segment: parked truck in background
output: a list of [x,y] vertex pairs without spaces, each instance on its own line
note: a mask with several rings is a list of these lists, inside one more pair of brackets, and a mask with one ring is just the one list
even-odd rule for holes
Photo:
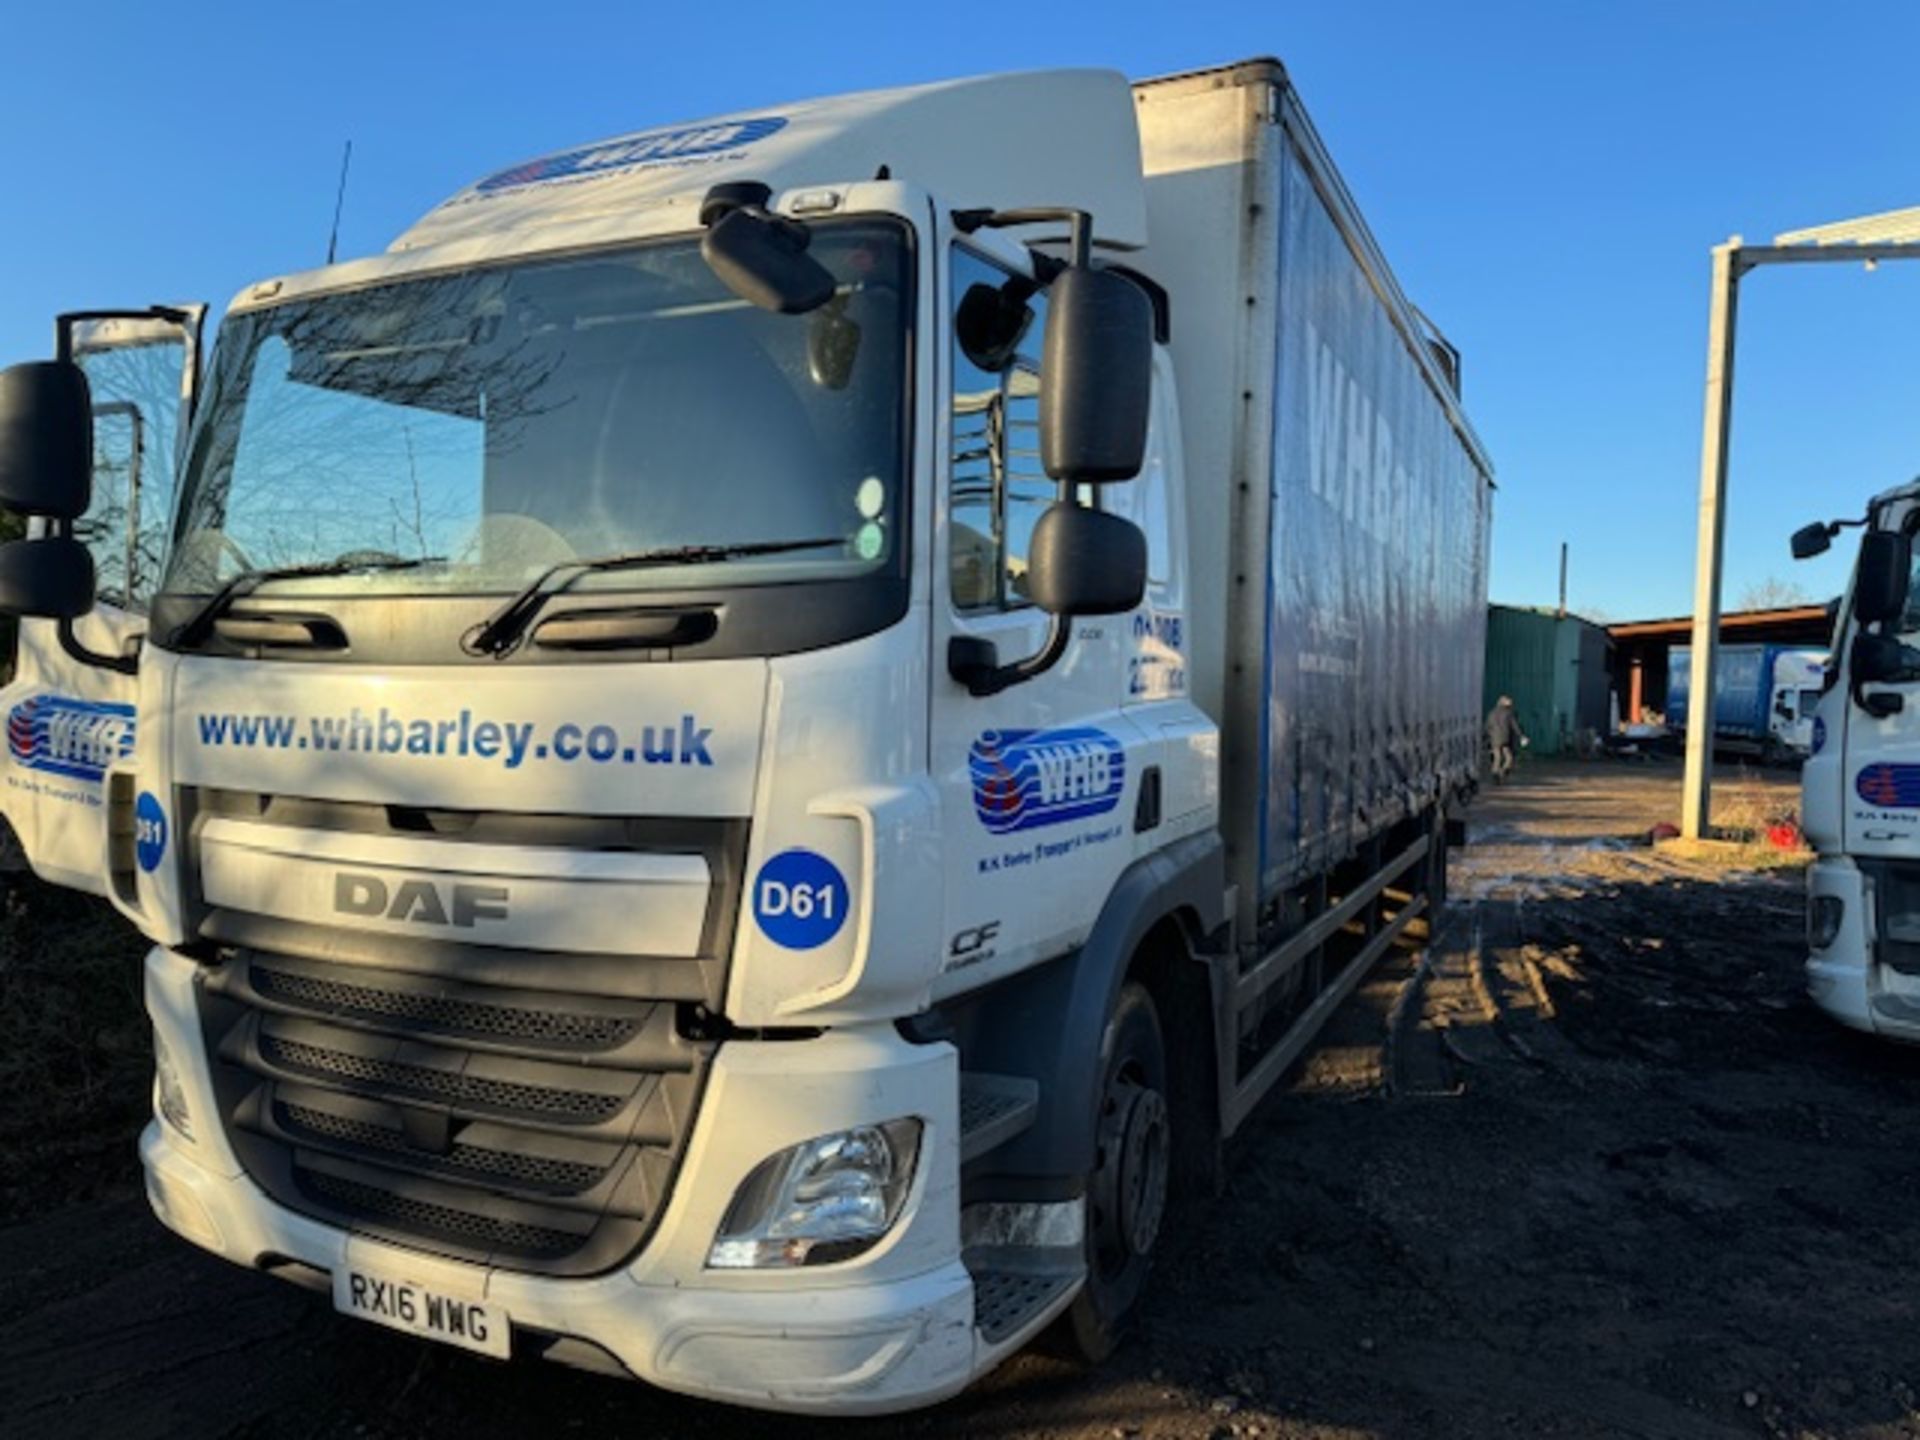
[[[251,285],[234,300],[203,384],[194,310],[63,318],[56,358],[0,377],[0,501],[35,516],[35,537],[0,550],[0,606],[25,616],[0,802],[41,875],[102,893],[147,933],[157,1115],[140,1142],[152,1207],[180,1235],[238,1263],[328,1290],[343,1311],[490,1355],[542,1355],[748,1406],[834,1413],[896,1411],[952,1394],[1053,1322],[1091,1358],[1109,1349],[1141,1292],[1176,1176],[1205,1176],[1230,1136],[1376,959],[1443,895],[1448,817],[1476,775],[1491,476],[1458,398],[1458,357],[1406,301],[1278,63],[1263,60],[1135,85],[1104,71],[1000,76],[777,107],[590,144],[491,174],[432,211],[383,254]],[[100,508],[130,444],[144,457],[138,519]]]
[[[1766,763],[1802,762],[1811,750],[1814,712],[1823,690],[1827,653],[1819,649],[1760,644],[1737,644],[1718,647],[1713,714],[1716,750],[1756,756]],[[1671,731],[1685,732],[1690,708],[1691,647],[1678,646],[1669,651],[1666,723]]]
[[1815,714],[1812,753],[1802,770],[1802,827],[1817,855],[1808,872],[1809,995],[1829,1016],[1856,1029],[1920,1044],[1920,648],[1920,586],[1915,585],[1912,536],[1920,526],[1920,480],[1886,491],[1870,501],[1863,519],[1809,524],[1792,537],[1796,559],[1823,553],[1843,528],[1863,527],[1853,578],[1838,610],[1833,637],[1832,681]]

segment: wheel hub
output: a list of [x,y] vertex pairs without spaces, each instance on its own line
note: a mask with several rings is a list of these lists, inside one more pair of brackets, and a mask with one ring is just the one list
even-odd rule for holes
[[1164,1215],[1169,1180],[1170,1134],[1166,1102],[1160,1093],[1126,1076],[1116,1076],[1110,1085],[1103,1110],[1100,1165],[1095,1178],[1099,1201],[1095,1210],[1101,1249],[1110,1255],[1117,1251],[1121,1263],[1150,1254]]
[[1130,1250],[1139,1257],[1151,1252],[1164,1214],[1169,1175],[1167,1105],[1158,1091],[1138,1088],[1126,1121],[1119,1180],[1120,1228]]

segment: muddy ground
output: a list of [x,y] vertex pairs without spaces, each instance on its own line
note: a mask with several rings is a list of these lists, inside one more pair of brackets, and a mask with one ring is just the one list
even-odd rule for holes
[[[1920,1435],[1919,1055],[1839,1032],[1802,999],[1800,874],[1793,864],[1682,860],[1634,842],[1678,809],[1678,766],[1538,766],[1475,809],[1474,844],[1454,855],[1454,909],[1434,946],[1398,955],[1345,1007],[1322,1044],[1238,1141],[1227,1195],[1184,1225],[1161,1267],[1139,1337],[1098,1372],[1024,1356],[955,1402],[919,1417],[828,1425],[750,1416],[552,1367],[501,1367],[332,1316],[324,1300],[210,1260],[160,1231],[138,1195],[129,1124],[107,1144],[97,1125],[58,1158],[73,1200],[12,1170],[13,1221],[0,1228],[0,1433],[39,1436],[808,1436],[1534,1436]],[[1790,776],[1723,791],[1722,806],[1763,819],[1794,804]]]

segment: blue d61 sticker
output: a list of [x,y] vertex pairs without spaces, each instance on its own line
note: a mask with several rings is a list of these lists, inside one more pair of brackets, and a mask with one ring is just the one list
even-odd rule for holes
[[136,801],[135,820],[136,858],[141,869],[149,874],[155,871],[164,857],[168,828],[166,816],[158,798],[150,792],[142,792]]
[[828,942],[842,929],[849,907],[849,889],[843,876],[833,863],[814,851],[796,848],[781,853],[764,862],[754,883],[753,906],[760,929],[777,945],[796,950],[813,949]]

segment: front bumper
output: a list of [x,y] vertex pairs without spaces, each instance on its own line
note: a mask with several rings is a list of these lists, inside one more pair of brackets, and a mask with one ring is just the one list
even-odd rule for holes
[[[186,1094],[194,1139],[156,1118],[140,1139],[149,1196],[158,1217],[183,1237],[238,1264],[266,1268],[292,1261],[328,1273],[347,1263],[484,1299],[504,1309],[515,1327],[517,1351],[566,1336],[600,1348],[638,1378],[682,1393],[767,1409],[837,1414],[886,1413],[928,1404],[959,1391],[994,1358],[975,1335],[973,1284],[959,1257],[957,1057],[949,1045],[910,1045],[888,1027],[840,1031],[801,1041],[729,1043],[717,1053],[681,1176],[657,1231],[634,1262],[602,1276],[565,1280],[447,1259],[327,1226],[273,1202],[246,1176],[221,1131],[196,1012],[193,962],[156,947],[145,966],[148,1008]],[[881,1245],[850,1262],[791,1272],[715,1272],[704,1267],[707,1250],[739,1182],[768,1154],[822,1132],[916,1114],[926,1123],[915,1187],[900,1221]]]
[[1874,955],[1875,893],[1868,876],[1845,856],[1817,859],[1808,872],[1809,901],[1820,895],[1837,899],[1843,908],[1840,928],[1830,946],[1810,951],[1806,966],[1808,993],[1814,1004],[1835,1021],[1857,1030],[1908,1043],[1920,1043],[1920,981],[1877,963]]

